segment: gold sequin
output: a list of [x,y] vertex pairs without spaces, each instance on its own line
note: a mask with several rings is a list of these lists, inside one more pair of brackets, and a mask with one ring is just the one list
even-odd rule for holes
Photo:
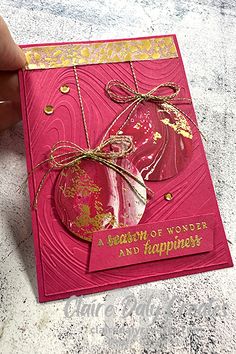
[[46,105],[44,108],[44,113],[48,115],[51,115],[54,111],[54,107],[51,105]]
[[164,199],[167,201],[171,201],[173,198],[172,192],[171,194],[170,192],[165,194],[164,195]]
[[70,87],[67,85],[62,85],[60,88],[60,92],[64,94],[66,94],[70,92]]
[[65,94],[70,92],[70,87],[67,85],[62,85],[60,88],[61,93]]

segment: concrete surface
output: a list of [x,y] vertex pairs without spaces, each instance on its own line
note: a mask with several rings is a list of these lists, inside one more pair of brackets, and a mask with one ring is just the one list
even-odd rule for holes
[[[36,297],[35,268],[29,209],[28,193],[18,195],[17,190],[26,173],[22,126],[20,124],[0,136],[0,353],[167,353],[171,354],[204,353],[209,354],[236,353],[236,287],[235,272],[233,268],[164,281],[82,298],[83,303],[93,304],[114,302],[117,307],[116,315],[107,319],[102,311],[98,317],[77,315],[67,318],[64,313],[65,300],[46,304],[37,304]],[[1,0],[0,13],[6,20],[16,40],[20,43],[31,43],[116,38],[156,34],[177,33],[200,127],[208,138],[206,150],[216,192],[231,251],[234,258],[236,254],[235,219],[235,100],[236,6],[233,0],[161,0],[157,1],[137,0],[124,1],[118,0],[77,1],[73,0]],[[152,323],[135,311],[126,318],[122,318],[122,298],[132,293],[139,304],[151,294],[157,299],[153,303],[160,308],[160,313]],[[118,328],[146,328],[128,339],[127,332],[109,335],[100,334],[105,322],[111,327]],[[200,312],[212,298],[216,314],[207,311]],[[165,306],[174,294],[175,297],[169,311]],[[182,312],[179,307],[184,304]]]

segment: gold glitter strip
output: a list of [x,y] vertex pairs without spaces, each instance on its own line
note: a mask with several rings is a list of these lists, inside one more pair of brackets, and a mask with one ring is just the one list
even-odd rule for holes
[[25,53],[27,60],[27,65],[26,70],[43,69],[66,67],[77,65],[110,63],[134,61],[165,59],[178,57],[177,50],[172,36],[166,36],[168,37],[151,38],[132,40],[111,41],[107,42],[85,43],[57,45],[52,45],[28,47],[22,48]]

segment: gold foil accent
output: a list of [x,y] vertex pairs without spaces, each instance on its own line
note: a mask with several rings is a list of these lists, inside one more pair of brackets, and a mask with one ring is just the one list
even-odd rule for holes
[[[95,200],[94,206],[96,214],[92,215],[91,206],[85,203],[81,205],[80,210],[81,211],[80,215],[76,216],[74,220],[70,222],[71,225],[75,225],[79,228],[84,228],[91,227],[91,230],[85,230],[88,236],[75,233],[79,237],[88,241],[91,241],[91,234],[96,231],[104,229],[104,224],[107,226],[111,226],[118,225],[115,215],[110,212],[106,213],[104,210],[102,202],[98,200]],[[101,189],[87,173],[85,170],[80,167],[78,162],[75,166],[70,167],[76,175],[72,180],[72,185],[65,187],[60,184],[60,188],[66,198],[74,198],[77,194],[83,197],[87,197],[93,194],[95,195],[95,199],[99,199],[100,195]]]
[[115,223],[115,217],[111,212],[105,213],[98,212],[95,216],[91,216],[90,206],[86,204],[85,204],[81,206],[81,215],[76,217],[76,219],[71,223],[74,224],[79,228],[89,226],[93,226],[93,228],[91,231],[87,231],[88,234],[93,232],[96,231],[104,229],[104,223],[113,226]]
[[139,122],[137,122],[134,127],[136,129],[140,129],[142,126],[143,125]]
[[100,192],[101,188],[99,187],[95,184],[89,179],[87,179],[81,180],[81,176],[79,176],[71,180],[74,182],[73,183],[72,187],[66,187],[60,186],[61,191],[62,189],[63,195],[67,198],[74,198],[74,197],[78,192],[84,197],[86,197],[91,194]]
[[174,58],[178,57],[178,55],[173,36],[165,36],[167,37],[152,38],[109,41],[85,43],[49,45],[28,47],[22,48],[22,49],[26,56],[27,62],[26,70],[43,69],[66,67],[77,65],[111,63],[134,61],[153,60]]
[[153,135],[153,143],[156,144],[157,144],[157,140],[162,138],[161,134],[159,132],[155,132]]
[[181,134],[183,136],[187,138],[192,139],[192,131],[190,126],[188,122],[182,113],[177,108],[172,105],[167,104],[166,102],[162,104],[163,109],[164,107],[164,112],[166,112],[169,114],[173,113],[174,115],[175,123],[171,123],[169,119],[170,118],[166,118],[160,120],[166,125],[170,126],[177,134]]
[[54,109],[52,105],[46,105],[44,108],[44,113],[48,115],[51,115],[54,111]]

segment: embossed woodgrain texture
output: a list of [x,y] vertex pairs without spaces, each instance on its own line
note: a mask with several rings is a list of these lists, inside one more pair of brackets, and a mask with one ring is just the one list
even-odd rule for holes
[[[199,133],[195,127],[190,124],[193,133],[191,158],[186,166],[174,177],[158,182],[146,182],[154,192],[154,196],[149,202],[140,223],[146,223],[210,213],[215,213],[216,223],[214,235],[214,250],[204,254],[200,254],[135,265],[88,274],[88,265],[90,250],[90,244],[79,239],[68,232],[59,219],[57,214],[54,195],[55,183],[60,171],[52,171],[41,191],[37,210],[32,210],[39,292],[39,301],[45,301],[68,297],[74,294],[85,294],[167,278],[225,267],[232,264],[215,196],[203,147]],[[21,92],[28,170],[47,157],[50,149],[54,143],[60,140],[71,140],[86,149],[86,144],[74,75],[72,67],[58,69],[26,71],[20,73]],[[133,80],[128,63],[79,66],[78,72],[92,147],[96,147],[114,117],[125,107],[112,101],[105,94],[104,87],[109,80],[118,79],[126,82],[133,87]],[[178,58],[165,60],[136,62],[135,67],[140,87],[144,91],[166,81],[173,81],[181,85],[183,97],[190,97],[189,91],[180,54]],[[48,165],[32,174],[29,181],[31,202],[33,201],[37,186],[48,167]],[[193,105],[185,105],[183,109],[196,122]],[[53,105],[55,112],[51,115],[44,115],[44,106],[48,104]],[[58,88],[64,84],[70,86],[70,94],[62,95]],[[174,197],[170,203],[163,199],[163,195],[170,191]]]

